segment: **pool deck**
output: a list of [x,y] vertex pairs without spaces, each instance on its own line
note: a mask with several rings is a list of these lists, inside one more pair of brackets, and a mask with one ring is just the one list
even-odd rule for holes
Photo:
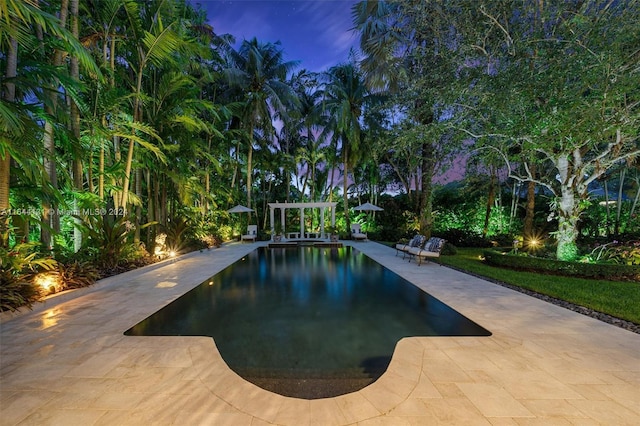
[[224,364],[211,337],[124,337],[125,330],[264,243],[225,244],[222,248],[188,254],[180,258],[104,279],[93,286],[58,295],[17,316],[2,315],[0,329],[0,425],[28,424],[47,425],[171,425],[412,425],[640,425],[640,335],[433,263],[418,265],[395,256],[394,250],[373,242],[353,242],[353,246],[494,333],[489,337],[411,337],[399,341],[387,372],[379,380],[360,391],[335,398],[304,400],[275,395],[243,380]]

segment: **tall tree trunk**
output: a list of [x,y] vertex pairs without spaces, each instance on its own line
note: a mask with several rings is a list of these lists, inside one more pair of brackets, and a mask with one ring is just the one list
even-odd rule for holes
[[[53,126],[49,120],[54,119],[57,113],[58,95],[57,87],[52,87],[50,91],[50,105],[45,107],[45,111],[50,118],[45,124],[43,141],[45,152],[43,162],[50,183],[53,188],[57,190],[57,175],[56,166],[54,130]],[[60,220],[57,208],[48,201],[43,201],[43,212],[41,232],[41,242],[45,248],[52,247],[52,235],[51,231],[58,232],[60,228]],[[60,26],[64,28],[67,20],[69,3],[68,0],[62,0],[60,8]],[[63,52],[55,48],[53,56],[53,67],[61,67],[63,60]]]
[[[122,158],[122,155],[120,143],[121,138],[118,136],[113,136],[113,142],[114,150],[113,148],[114,156],[114,163],[116,164],[120,162]],[[124,208],[121,204],[122,194],[115,190],[112,196],[115,210],[119,212],[119,209]],[[111,182],[114,187],[119,183],[120,179],[116,179],[115,177],[112,177]],[[104,175],[104,168],[103,170],[103,177]]]
[[104,199],[104,153],[105,155],[104,148],[104,141],[100,141],[100,153],[98,159],[98,197],[102,202]]
[[210,210],[210,203],[209,199],[210,189],[210,173],[208,167],[205,170],[205,193],[202,199],[203,210],[203,218],[206,218]]
[[[528,181],[527,184],[527,193],[525,213],[523,233],[524,236],[527,241],[531,241],[535,236],[534,226],[535,206],[535,193],[536,183],[533,181]],[[532,177],[535,178],[536,176],[536,165],[530,165],[530,169]]]
[[496,168],[492,165],[490,168],[490,178],[488,196],[485,213],[485,216],[483,228],[483,237],[487,238],[486,237],[488,233],[491,213],[492,207],[495,201],[495,197],[496,177]]
[[640,177],[635,177],[634,180],[636,184],[636,193],[633,201],[631,207],[629,215],[626,226],[626,229],[629,231],[631,227],[632,221],[634,217],[635,210],[640,200]]
[[343,195],[344,211],[346,227],[346,233],[349,234],[351,229],[350,226],[351,224],[349,215],[348,196],[348,154],[347,141],[343,137],[343,165],[344,169],[343,182]]
[[[9,216],[10,204],[9,200],[10,188],[10,177],[11,156],[9,150],[12,142],[10,138],[5,141],[7,148],[4,152],[0,152],[0,248],[7,248],[9,236]],[[15,103],[15,85],[12,81],[17,75],[17,64],[18,44],[16,38],[10,38],[6,60],[7,62],[4,79],[3,98],[8,103]]]
[[[44,127],[44,132],[43,141],[45,149],[43,159],[43,164],[45,172],[51,187],[57,189],[57,173],[55,159],[55,148],[53,126],[48,120]],[[42,204],[42,222],[40,240],[46,250],[52,247],[52,231],[59,227],[55,225],[59,222],[59,216],[54,205],[48,200],[44,200]],[[46,108],[48,113],[52,113],[51,108]],[[53,96],[57,96],[55,93]]]
[[[127,206],[129,191],[129,187],[131,176],[132,165],[134,152],[135,143],[133,138],[130,138],[129,142],[124,176],[123,191],[121,202],[121,207],[126,214],[127,210]],[[134,101],[133,116],[133,121],[137,123],[141,120],[140,99],[142,90],[143,70],[141,67],[137,73],[136,89]]]
[[249,129],[249,141],[247,161],[247,175],[246,179],[247,193],[247,207],[251,208],[252,188],[252,170],[253,164],[252,166],[253,144],[253,138],[254,124],[252,120]]
[[432,179],[434,174],[436,162],[433,152],[433,146],[429,143],[423,143],[421,149],[422,152],[421,161],[420,185],[416,187],[416,192],[418,196],[420,225],[420,233],[430,238],[433,224],[433,190]]
[[[145,174],[146,179],[147,193],[148,204],[147,205],[147,219],[148,223],[152,223],[156,220],[155,209],[155,202],[156,198],[153,192],[157,191],[157,182],[155,185],[151,178],[153,171],[148,169]],[[146,245],[147,249],[150,254],[154,254],[155,246],[156,226],[148,226],[147,229]]]
[[[77,149],[74,155],[72,167],[73,169],[73,185],[75,190],[79,192],[83,191],[83,178],[82,151],[80,139],[81,134],[80,123],[80,111],[74,100],[70,98],[70,108],[71,126],[72,132],[77,144]],[[79,19],[78,15],[79,9],[79,0],[71,0],[70,7],[70,21],[72,34],[77,40],[79,37]],[[79,82],[80,78],[78,58],[73,56],[70,59],[70,73],[73,80]],[[82,245],[82,234],[78,226],[74,226],[74,252],[79,251]],[[78,200],[74,197],[74,210],[78,210]],[[81,223],[80,218],[75,217],[74,222],[78,225]]]
[[626,174],[626,168],[623,168],[620,172],[620,176],[617,201],[616,219],[614,227],[614,234],[616,237],[620,235],[621,215],[623,202],[622,197],[623,199],[623,194],[624,182]]
[[232,191],[234,189],[237,178],[238,171],[239,159],[240,142],[238,142],[235,149],[234,154],[234,160],[232,178],[231,185],[230,187]]
[[[136,207],[134,239],[135,244],[140,242],[140,227],[142,223],[142,207],[140,203]],[[135,193],[139,200],[142,200],[142,188],[143,172],[141,168],[137,168],[135,175]]]
[[608,188],[608,181],[606,178],[603,183],[604,189],[605,201],[606,215],[606,219],[605,223],[606,227],[606,232],[608,238],[611,234],[611,231],[610,208]]
[[556,255],[559,260],[574,260],[577,256],[578,252],[576,242],[578,233],[577,228],[580,212],[580,206],[576,200],[576,195],[569,179],[570,169],[569,158],[561,156],[554,160],[559,173],[560,189],[560,196],[557,209],[558,219],[558,230],[556,233],[557,247],[557,251]]

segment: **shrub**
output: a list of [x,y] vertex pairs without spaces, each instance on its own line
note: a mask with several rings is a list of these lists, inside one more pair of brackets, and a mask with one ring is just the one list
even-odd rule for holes
[[640,241],[633,241],[625,243],[614,241],[614,242],[601,245],[592,250],[589,255],[585,256],[585,260],[593,262],[600,262],[631,265],[640,265]]
[[115,268],[123,259],[126,254],[127,238],[129,233],[132,229],[132,225],[125,216],[97,215],[92,215],[84,219],[82,223],[77,225],[83,234],[83,249],[88,257],[94,259],[102,267],[109,269]]
[[493,245],[490,240],[473,231],[458,229],[449,229],[449,230],[438,232],[438,236],[445,239],[452,244],[459,247],[472,247],[485,248],[492,247]]
[[640,267],[629,265],[569,262],[523,255],[515,255],[493,250],[485,250],[483,254],[486,263],[495,266],[505,267],[514,269],[561,275],[577,276],[610,280],[640,280]]
[[89,286],[95,283],[99,276],[99,270],[89,262],[82,262],[77,260],[66,264],[59,263],[55,269],[50,272],[56,275],[61,285],[61,290],[80,288]]
[[492,237],[491,240],[492,245],[502,247],[507,247],[512,245],[513,243],[514,238],[512,234],[497,234]]
[[441,251],[441,255],[455,255],[457,254],[457,250],[456,246],[446,241]]
[[39,271],[50,270],[56,266],[55,260],[48,258],[41,258],[36,250],[38,245],[34,243],[27,243],[23,244],[17,244],[14,248],[9,250],[0,248],[0,311],[11,310],[15,310],[21,306],[25,305],[29,307],[36,301],[40,299],[43,294],[38,286],[34,281],[34,278]]

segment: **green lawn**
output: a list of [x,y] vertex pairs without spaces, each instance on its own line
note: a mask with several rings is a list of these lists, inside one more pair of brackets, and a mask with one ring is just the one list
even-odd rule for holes
[[481,276],[493,279],[560,299],[629,321],[640,324],[640,283],[598,280],[540,274],[529,272],[522,272],[485,265],[480,259],[483,249],[475,248],[459,248],[456,256],[441,256],[442,263]]

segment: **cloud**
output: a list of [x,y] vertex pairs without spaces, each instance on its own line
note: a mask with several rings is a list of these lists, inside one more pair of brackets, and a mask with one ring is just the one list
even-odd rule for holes
[[286,60],[301,60],[301,67],[314,71],[322,71],[332,66],[346,61],[351,48],[357,45],[357,36],[352,32],[351,9],[356,0],[249,0],[216,1],[199,1],[206,10],[209,20],[217,34],[231,33],[236,39],[238,45],[245,39],[255,37],[262,41],[281,41]]
[[273,34],[273,28],[269,21],[267,16],[255,13],[252,9],[247,9],[242,11],[239,16],[237,12],[230,10],[225,11],[221,9],[219,13],[208,13],[209,20],[218,34],[229,33],[235,36],[238,41],[255,37],[259,39],[264,39],[271,38]]

